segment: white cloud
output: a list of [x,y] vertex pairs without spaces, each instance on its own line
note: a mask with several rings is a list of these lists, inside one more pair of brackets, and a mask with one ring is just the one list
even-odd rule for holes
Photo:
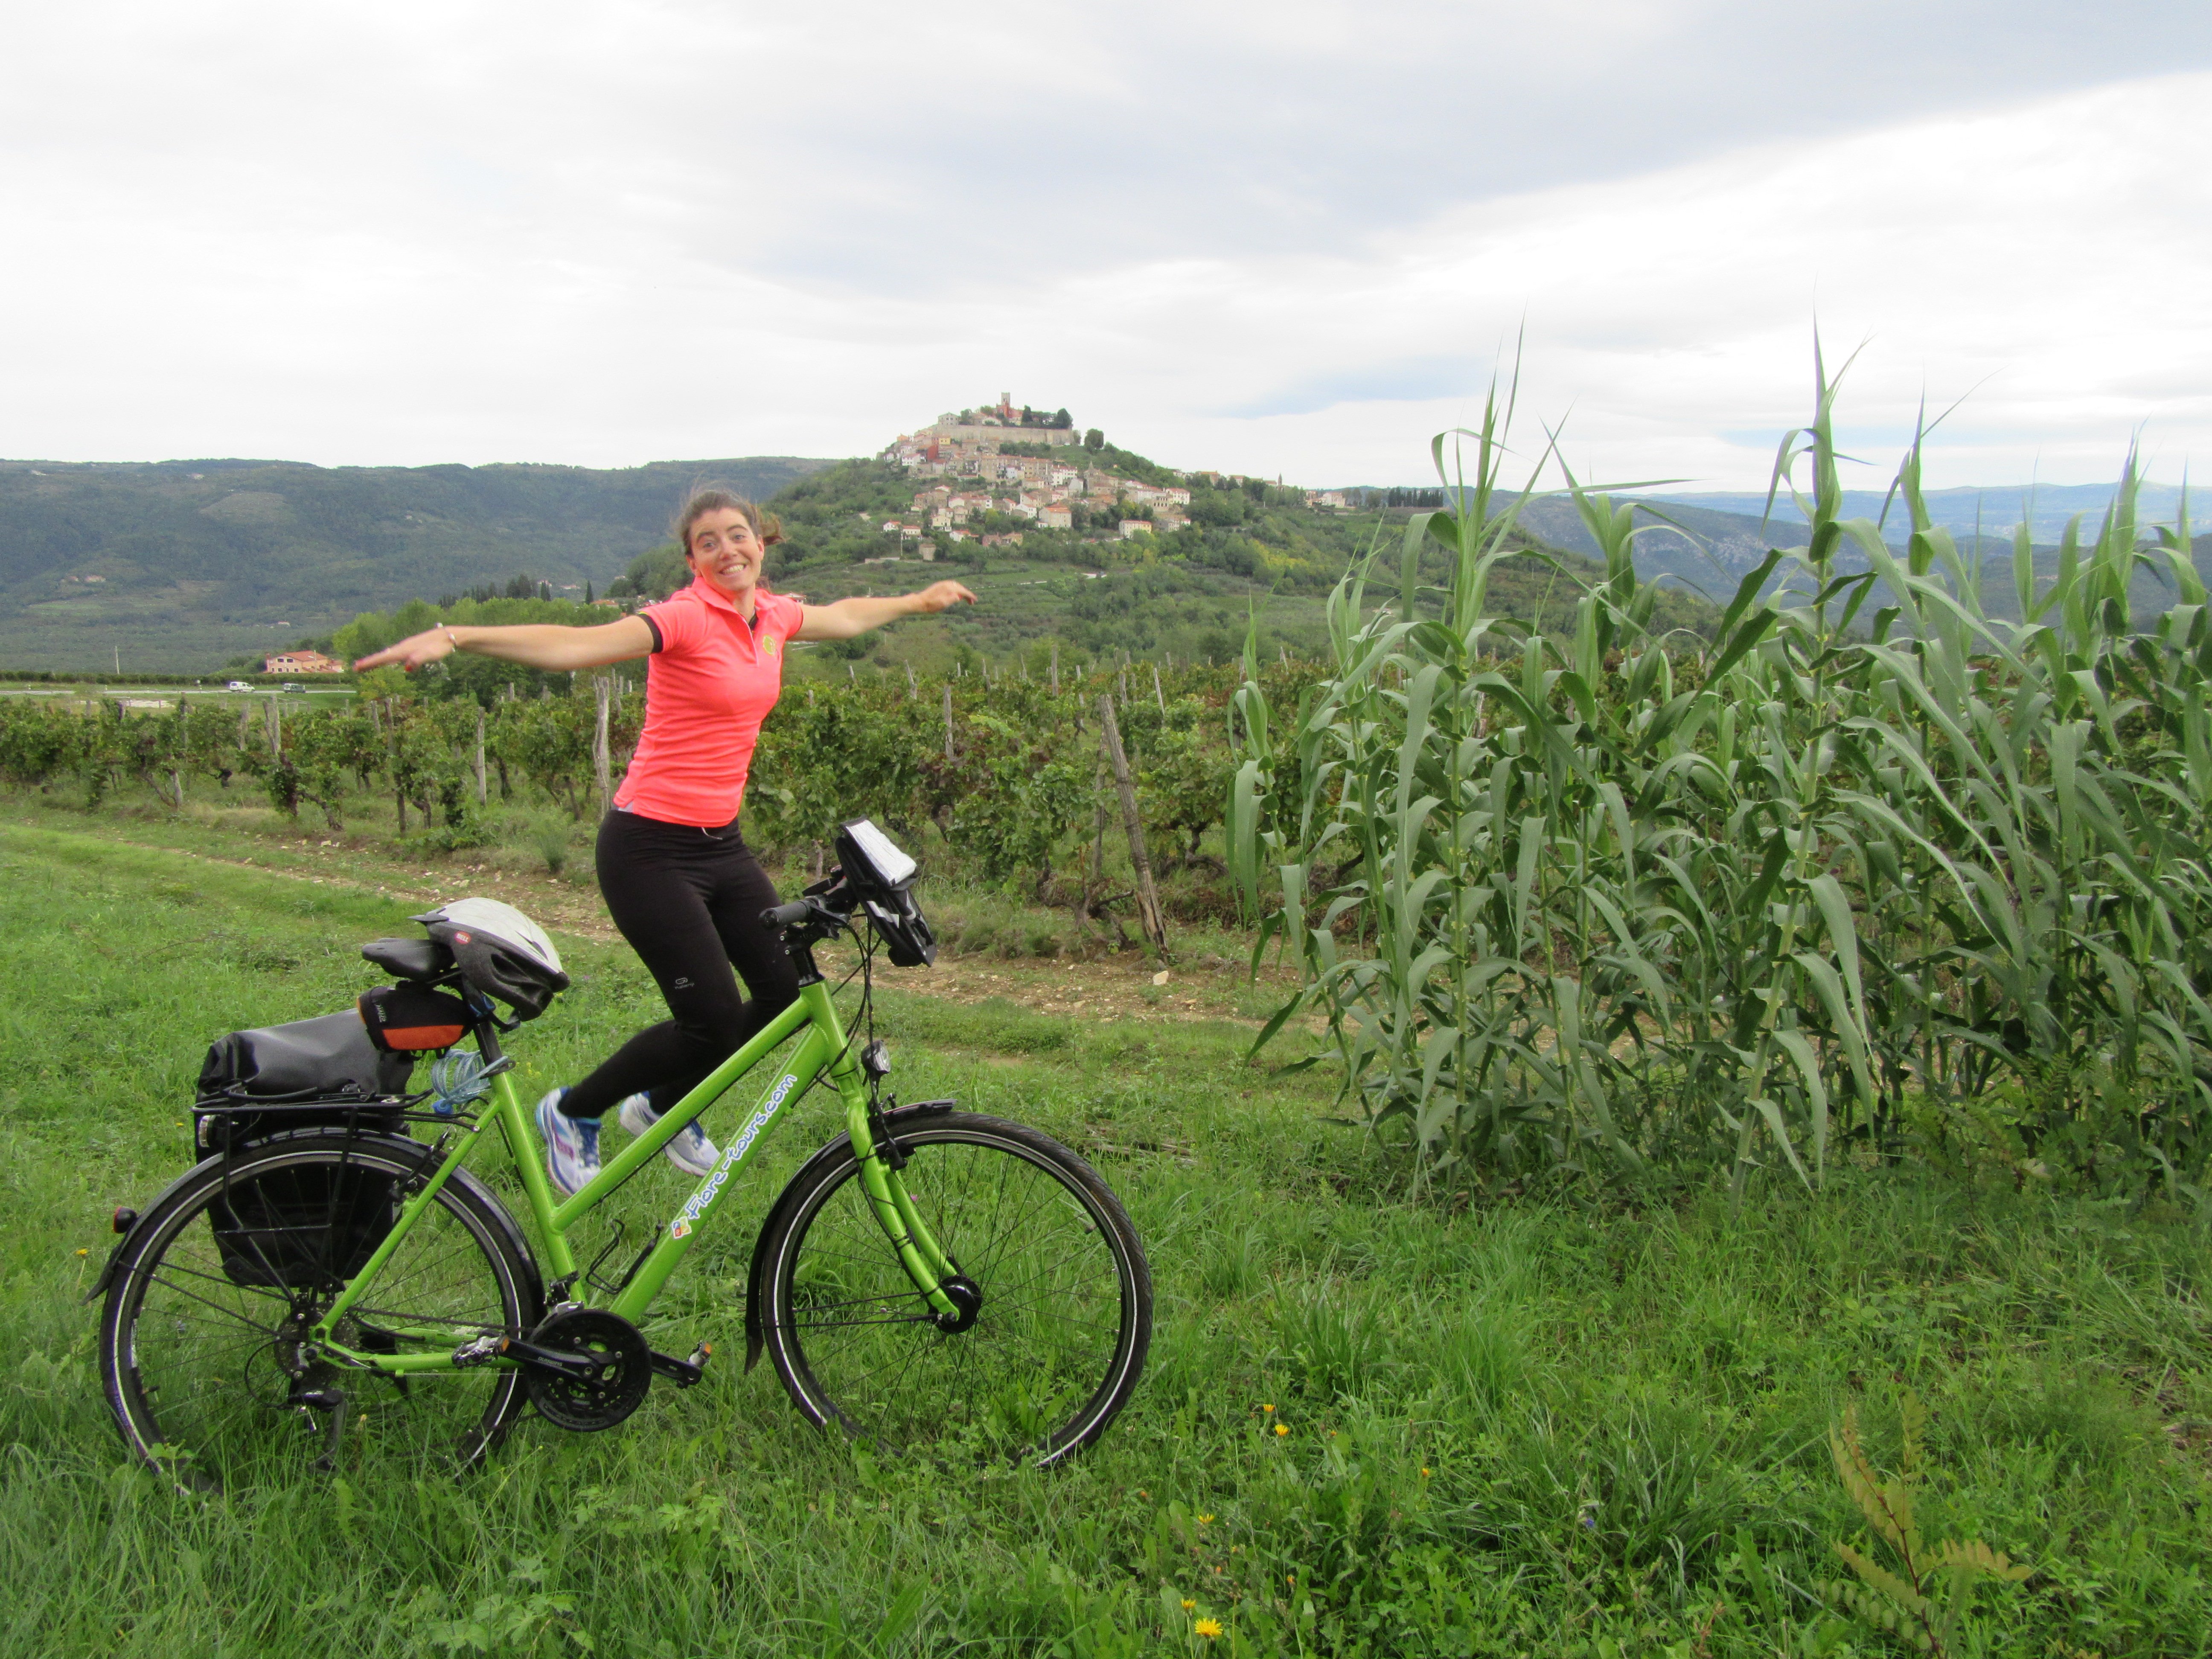
[[[1845,386],[1842,426],[1888,460],[1924,392],[1938,411],[1962,392],[1974,394],[1940,433],[1930,469],[1938,483],[2109,477],[2139,422],[2149,453],[2173,469],[2212,450],[2212,76],[2115,86],[1996,112],[1748,152],[1626,181],[1566,188],[1452,210],[1367,256],[1160,270],[1090,285],[1094,314],[1114,315],[1130,340],[1167,336],[1194,368],[1165,401],[1105,392],[1133,441],[1316,477],[1404,479],[1413,437],[1474,416],[1477,397],[1379,398],[1304,412],[1309,388],[1437,362],[1483,360],[1528,324],[1523,407],[1566,423],[1566,451],[1587,477],[1690,476],[1729,485],[1762,483],[1776,438],[1810,414],[1810,325],[1817,310],[1832,368],[1868,342]],[[1274,417],[1226,419],[1208,413],[1201,380],[1251,401],[1258,368],[1285,410]]]
[[[720,453],[845,453],[999,389],[1059,405],[1167,459],[1328,481],[1413,477],[1434,428],[1467,416],[1500,342],[1528,327],[1528,408],[1570,419],[1569,452],[1596,474],[1760,482],[1772,436],[1803,414],[1814,307],[1833,348],[1872,337],[1845,400],[1847,425],[1877,438],[1907,422],[1923,383],[1938,401],[1987,379],[1942,453],[1942,483],[2106,477],[2136,422],[2160,457],[2210,453],[2205,270],[2212,76],[2061,89],[2163,63],[2208,62],[2212,13],[2135,0],[2089,16],[2054,4],[1870,3],[1778,19],[1749,1],[1590,0],[1571,7],[1439,4],[1086,8],[990,0],[950,13],[866,3],[825,14],[687,4],[397,5],[357,13],[254,3],[59,7],[21,24],[0,76],[2,453],[75,459],[256,453],[337,462],[536,459],[610,464]],[[1972,94],[1981,112],[1904,121]]]

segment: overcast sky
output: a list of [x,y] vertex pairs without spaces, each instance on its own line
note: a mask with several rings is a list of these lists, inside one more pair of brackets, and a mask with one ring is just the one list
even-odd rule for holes
[[747,453],[850,454],[1003,389],[1173,464],[1278,473],[1306,483],[1419,481],[1432,432],[1474,416],[1492,371],[1524,337],[1521,436],[1560,424],[1565,453],[1589,476],[1762,486],[1779,433],[1808,414],[1815,319],[1835,361],[1864,343],[1843,399],[1844,437],[1885,480],[1918,404],[1968,399],[1940,434],[1931,483],[2106,479],[2136,430],[2159,477],[2212,459],[2212,6],[2156,0],[1845,0],[1820,8],[1713,0],[1218,4],[589,4],[76,3],[13,14],[0,80],[0,455],[75,460],[268,456],[333,464],[542,459],[603,465]]

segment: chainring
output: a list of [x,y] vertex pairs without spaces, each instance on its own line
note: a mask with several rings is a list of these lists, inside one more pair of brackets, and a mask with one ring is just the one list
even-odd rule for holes
[[531,1333],[530,1342],[540,1347],[587,1355],[598,1364],[596,1375],[588,1380],[526,1365],[525,1378],[528,1395],[539,1414],[558,1427],[574,1431],[595,1431],[617,1426],[632,1414],[646,1396],[652,1377],[649,1346],[634,1325],[606,1310],[571,1306],[554,1311]]

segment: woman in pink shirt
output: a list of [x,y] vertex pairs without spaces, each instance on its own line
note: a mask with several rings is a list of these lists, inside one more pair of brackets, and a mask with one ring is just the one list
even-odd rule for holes
[[[743,792],[762,722],[779,696],[785,643],[846,639],[904,617],[935,613],[976,597],[955,580],[896,598],[854,598],[817,607],[768,591],[760,580],[767,545],[757,508],[729,491],[708,489],[692,495],[674,526],[695,580],[670,599],[604,627],[441,625],[359,660],[357,671],[392,664],[410,671],[461,649],[556,672],[648,658],[646,722],[633,758],[597,839],[597,875],[613,921],[655,977],[672,1018],[637,1034],[578,1085],[550,1091],[537,1109],[552,1182],[566,1194],[577,1191],[598,1171],[599,1120],[611,1106],[629,1133],[637,1134],[796,997],[796,975],[777,936],[759,917],[781,899],[738,832]],[[696,1121],[668,1143],[668,1156],[690,1173],[709,1173],[719,1154]]]

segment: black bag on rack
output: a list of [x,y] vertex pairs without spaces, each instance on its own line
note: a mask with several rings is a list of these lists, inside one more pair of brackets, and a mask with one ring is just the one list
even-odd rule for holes
[[[198,1156],[228,1155],[291,1130],[338,1129],[357,1133],[404,1133],[404,1109],[396,1097],[405,1092],[415,1055],[406,1051],[380,1052],[356,1010],[227,1036],[211,1045],[198,1082],[194,1148]],[[289,1290],[332,1290],[358,1272],[396,1220],[399,1202],[392,1176],[380,1171],[325,1163],[275,1170],[231,1183],[209,1212],[225,1273],[234,1284]]]
[[398,1133],[403,1121],[393,1097],[405,1093],[415,1056],[410,1051],[379,1051],[358,1010],[349,1010],[275,1027],[229,1033],[210,1045],[198,1080],[196,1152],[199,1158],[236,1148],[285,1130],[330,1127]]

